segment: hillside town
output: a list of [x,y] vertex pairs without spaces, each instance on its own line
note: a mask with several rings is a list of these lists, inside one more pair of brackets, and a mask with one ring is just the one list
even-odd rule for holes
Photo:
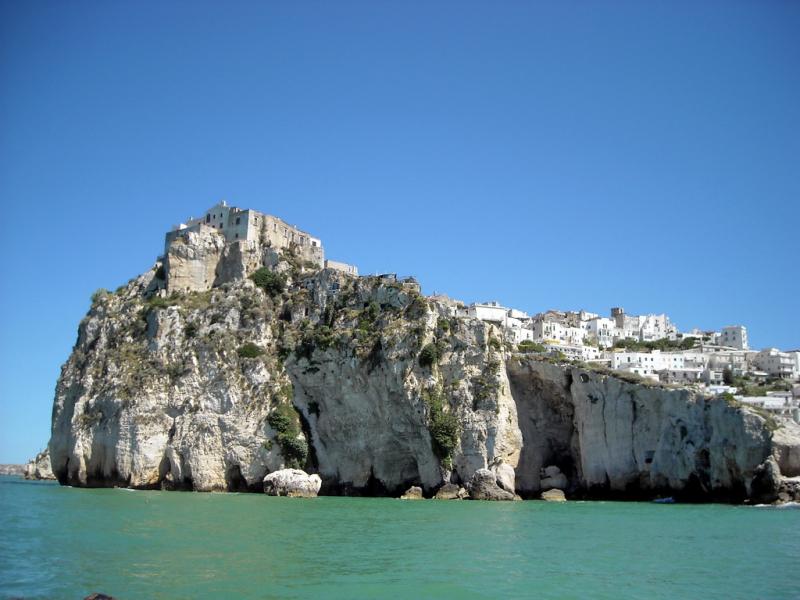
[[[612,307],[607,317],[592,312],[549,310],[532,316],[523,311],[493,302],[466,304],[443,295],[431,296],[449,308],[452,316],[477,319],[497,326],[502,332],[508,347],[517,351],[542,354],[557,359],[575,361],[598,367],[603,367],[655,382],[701,388],[711,394],[727,394],[733,400],[800,422],[800,349],[782,350],[776,348],[750,349],[747,327],[740,325],[727,326],[718,331],[697,330],[680,331],[666,314],[630,315],[621,307]],[[239,209],[223,201],[206,210],[202,215],[175,226],[165,235],[165,255],[173,243],[193,232],[214,232],[223,238],[226,245],[268,246],[277,249],[290,249],[315,267],[333,269],[358,278],[358,269],[354,265],[326,259],[322,241],[276,217],[250,209]],[[419,291],[418,283],[411,278],[404,280],[404,285]],[[393,274],[382,274],[384,278],[398,278]],[[197,290],[209,284],[205,280]],[[185,289],[197,289],[194,284]]]
[[550,310],[534,315],[493,302],[465,304],[437,296],[449,304],[453,315],[476,318],[497,325],[504,333],[506,342],[519,351],[541,353],[555,357],[604,367],[655,382],[699,387],[713,394],[729,394],[733,400],[759,408],[773,414],[791,418],[800,424],[800,349],[783,351],[776,348],[752,349],[749,344],[747,328],[742,325],[727,326],[718,331],[695,329],[683,332],[664,314],[630,315],[621,307],[612,307],[608,317],[583,310],[577,311]]

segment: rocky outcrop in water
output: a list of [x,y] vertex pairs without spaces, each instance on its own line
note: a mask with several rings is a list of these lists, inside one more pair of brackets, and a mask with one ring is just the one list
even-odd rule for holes
[[550,489],[541,493],[540,499],[549,502],[565,502],[566,498],[564,492],[559,489]]
[[263,481],[265,494],[273,496],[304,497],[316,497],[321,487],[321,480],[319,476],[315,474],[310,475],[303,471],[298,469],[283,469],[268,474]]
[[405,500],[420,500],[424,499],[423,492],[422,488],[418,486],[412,486],[401,495],[400,499]]
[[56,479],[52,471],[49,453],[49,449],[45,448],[42,452],[38,453],[37,456],[26,464],[23,473],[25,479],[36,480],[52,480]]
[[546,487],[562,488],[573,497],[650,497],[665,493],[696,499],[748,499],[757,469],[773,454],[782,478],[798,474],[798,434],[748,410],[689,391],[627,382],[608,374],[511,353],[496,328],[479,320],[452,317],[446,306],[420,295],[417,286],[388,277],[355,277],[307,264],[292,253],[238,243],[226,245],[190,235],[169,247],[165,261],[113,293],[99,292],[79,328],[77,343],[58,380],[49,448],[54,473],[61,483],[79,486],[261,491],[266,475],[289,467],[320,475],[322,493],[397,495],[417,485],[430,497],[445,484],[469,487],[474,496],[535,497]]
[[473,475],[468,485],[469,497],[474,500],[509,501],[514,499],[514,493],[506,490],[501,487],[497,476],[492,470],[486,469],[478,469]]

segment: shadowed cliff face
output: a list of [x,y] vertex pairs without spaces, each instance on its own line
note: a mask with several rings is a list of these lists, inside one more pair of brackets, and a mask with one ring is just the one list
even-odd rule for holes
[[768,458],[773,450],[771,435],[764,418],[743,409],[731,406],[721,399],[709,399],[685,389],[672,389],[625,382],[615,377],[583,369],[515,358],[508,363],[509,378],[518,409],[523,440],[523,448],[517,472],[518,492],[531,495],[539,492],[539,468],[555,464],[568,476],[570,489],[575,493],[592,497],[652,497],[658,494],[668,494],[689,499],[745,500],[756,468]]
[[[62,484],[203,490],[261,490],[265,474],[289,466],[319,473],[326,493],[396,494],[415,484],[430,494],[444,482],[466,483],[479,468],[503,472],[505,485],[521,493],[531,497],[542,491],[541,468],[560,468],[570,495],[644,497],[671,493],[695,499],[743,499],[749,495],[755,471],[772,454],[779,468],[797,475],[800,442],[797,430],[784,428],[772,435],[761,416],[687,391],[629,383],[612,376],[508,353],[497,328],[476,320],[451,317],[444,306],[420,296],[415,287],[382,277],[356,277],[310,267],[293,254],[235,245],[218,248],[211,240],[188,238],[169,251],[173,276],[192,291],[168,294],[160,265],[113,293],[99,293],[79,328],[78,339],[57,383],[49,450],[53,472]],[[242,277],[265,264],[272,275],[256,282]],[[210,250],[216,265],[212,270],[201,262]]]

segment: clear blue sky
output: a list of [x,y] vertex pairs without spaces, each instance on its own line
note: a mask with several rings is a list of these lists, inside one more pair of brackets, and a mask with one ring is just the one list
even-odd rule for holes
[[493,299],[532,312],[552,308],[606,311],[617,304],[632,312],[667,312],[682,329],[745,323],[755,346],[798,347],[800,180],[800,2],[444,2],[360,3],[30,2],[0,1],[0,156],[1,242],[0,462],[22,462],[47,443],[54,386],[95,288],[115,288],[153,264],[169,226],[223,199],[283,217],[322,238],[329,257],[356,263],[363,273],[386,271],[417,275],[427,294],[437,290],[467,301]]

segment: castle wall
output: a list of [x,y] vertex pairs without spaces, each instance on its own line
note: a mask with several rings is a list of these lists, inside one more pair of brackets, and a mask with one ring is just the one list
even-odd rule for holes
[[309,261],[321,268],[325,266],[324,251],[320,240],[274,216],[264,214],[251,209],[242,209],[228,206],[225,202],[221,202],[206,211],[201,217],[190,219],[165,235],[165,255],[169,253],[172,242],[178,238],[185,237],[190,233],[198,233],[202,230],[212,230],[222,235],[226,244],[245,240],[254,246],[268,246],[276,250],[293,248],[302,260]]

